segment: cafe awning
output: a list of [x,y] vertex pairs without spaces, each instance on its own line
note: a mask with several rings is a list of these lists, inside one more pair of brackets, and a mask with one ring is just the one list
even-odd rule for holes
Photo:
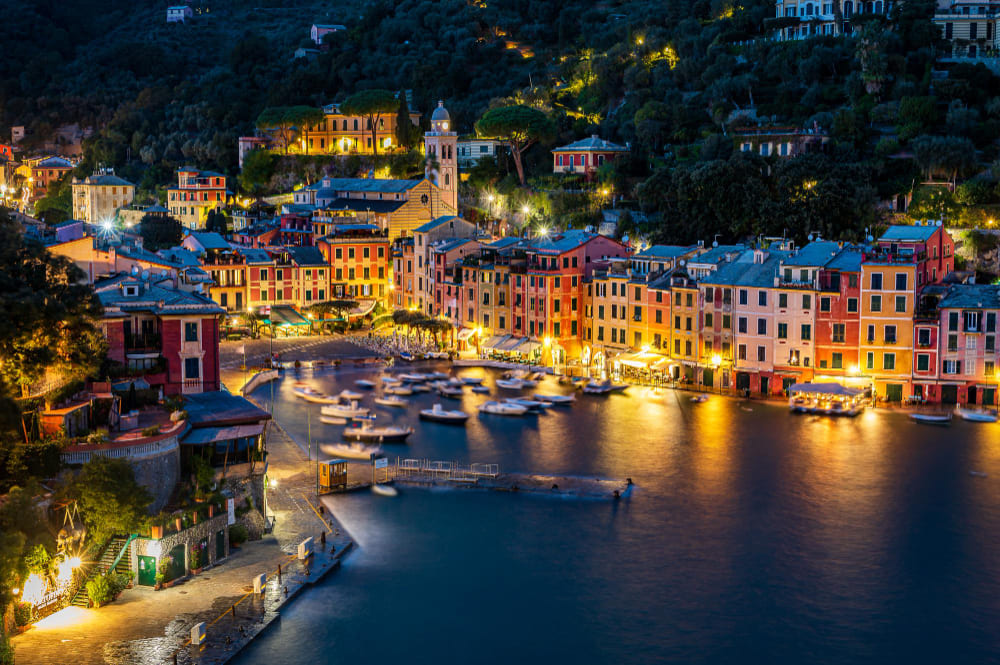
[[475,332],[475,330],[471,328],[461,328],[456,336],[459,341],[464,341],[469,339]]
[[265,423],[254,423],[256,424],[239,425],[220,427],[208,427],[193,429],[180,441],[185,445],[205,445],[213,443],[233,440],[250,437],[258,436],[263,433]]
[[636,352],[621,355],[615,361],[631,367],[645,369],[662,357],[656,354],[645,352]]
[[864,392],[859,389],[851,388],[835,383],[797,383],[792,385],[788,388],[789,392],[797,392],[809,394],[817,394],[854,397]]
[[522,343],[529,340],[527,338],[509,337],[497,346],[496,349],[502,351],[513,351]]
[[277,326],[288,325],[293,325],[297,326],[304,325],[309,325],[310,321],[292,307],[284,305],[276,305],[271,307],[269,322]]
[[514,350],[518,353],[525,355],[530,355],[542,346],[539,342],[525,338]]
[[500,344],[510,339],[510,335],[493,335],[480,345],[482,347],[488,349],[498,349]]

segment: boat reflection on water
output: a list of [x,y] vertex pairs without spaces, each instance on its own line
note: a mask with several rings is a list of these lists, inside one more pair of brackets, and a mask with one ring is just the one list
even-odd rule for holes
[[793,413],[808,413],[812,414],[857,416],[865,409],[863,389],[846,387],[836,383],[797,383],[789,387],[789,407]]

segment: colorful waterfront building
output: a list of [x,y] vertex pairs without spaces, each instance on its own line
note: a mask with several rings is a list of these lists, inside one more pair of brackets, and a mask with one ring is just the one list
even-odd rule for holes
[[938,304],[941,336],[939,385],[941,402],[946,404],[997,405],[997,386],[1000,377],[997,373],[997,322],[1000,315],[1000,285],[955,284],[948,287]]
[[346,224],[331,227],[331,233],[317,241],[317,248],[329,268],[329,299],[360,299],[387,302],[390,296],[390,245],[387,231],[372,224]]
[[177,169],[178,185],[167,189],[167,205],[171,216],[181,222],[184,227],[194,230],[204,229],[208,211],[225,208],[229,194],[226,183],[226,176],[220,173],[185,166]]
[[839,381],[861,387],[867,385],[861,377],[859,351],[860,329],[861,265],[864,253],[860,247],[847,246],[843,248],[819,270],[818,305],[816,312],[815,337],[816,379]]
[[[436,244],[456,239],[472,239],[477,237],[477,226],[455,215],[445,215],[432,220],[418,227],[413,230],[413,254],[415,261],[413,268],[415,281],[414,294],[415,302],[419,310],[429,315],[440,313],[435,308],[435,265],[432,248]],[[458,258],[457,254],[452,260]],[[460,255],[467,253],[462,251]]]

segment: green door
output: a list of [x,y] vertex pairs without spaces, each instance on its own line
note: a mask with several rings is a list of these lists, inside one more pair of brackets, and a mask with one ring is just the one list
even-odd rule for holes
[[996,396],[994,388],[983,388],[983,396],[982,403],[985,405],[994,405]]
[[714,385],[714,373],[712,369],[703,369],[702,384],[705,387],[712,388]]
[[886,384],[886,399],[890,402],[898,402],[902,401],[903,387],[901,384]]
[[138,556],[138,570],[137,581],[140,586],[155,586],[156,568],[156,561],[155,557],[147,556]]
[[225,534],[223,530],[219,530],[215,535],[216,547],[215,546],[216,554],[215,558],[217,562],[225,557]]
[[186,567],[185,552],[186,549],[184,544],[179,544],[170,550],[169,555],[171,558],[171,563],[166,573],[165,581],[170,581],[184,576],[187,571]]

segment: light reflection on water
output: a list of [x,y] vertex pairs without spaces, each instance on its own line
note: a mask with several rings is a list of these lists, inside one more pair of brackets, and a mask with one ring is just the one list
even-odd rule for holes
[[[1000,426],[956,422],[947,430],[915,425],[900,414],[870,411],[853,420],[790,415],[784,407],[717,398],[696,405],[684,393],[654,395],[640,387],[630,396],[578,397],[575,405],[522,419],[472,415],[466,429],[419,423],[409,445],[385,446],[388,455],[499,463],[507,470],[633,478],[640,487],[631,499],[617,503],[457,491],[405,490],[393,501],[362,494],[332,497],[329,504],[361,545],[339,574],[289,608],[279,628],[249,650],[241,662],[285,662],[290,654],[317,662],[370,662],[375,657],[418,663],[578,661],[789,662],[987,662],[1000,653],[995,627],[1000,615],[1000,566],[995,549],[1000,529]],[[305,410],[320,408],[294,399],[289,378],[275,385],[275,416],[300,442],[306,439]],[[469,411],[489,397],[467,393],[461,402],[416,394],[407,410],[377,409],[381,420],[416,423],[416,410],[436,402]],[[344,370],[301,377],[325,392],[338,392],[366,374]],[[313,422],[313,436],[332,442],[341,429]],[[564,392],[549,379],[537,392]]]

